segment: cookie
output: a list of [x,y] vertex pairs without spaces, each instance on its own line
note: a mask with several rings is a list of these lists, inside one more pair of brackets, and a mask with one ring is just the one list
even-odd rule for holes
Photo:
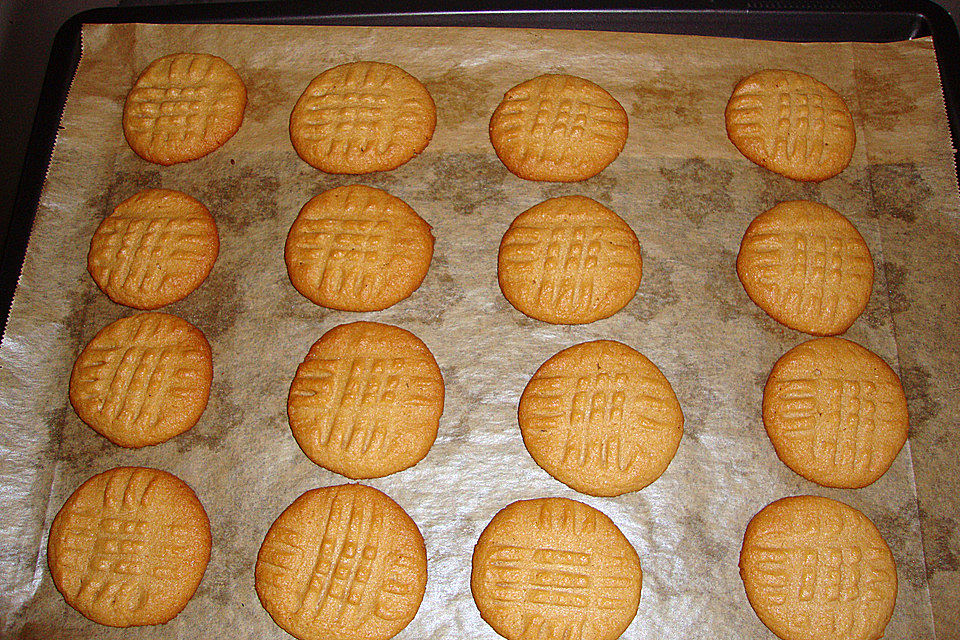
[[638,239],[627,223],[612,211],[592,199],[582,196],[565,196],[547,200],[520,214],[512,223],[501,241],[498,258],[498,281],[504,296],[517,310],[535,319],[555,324],[571,324],[588,323],[611,316],[625,306],[637,292],[642,274],[641,248]]
[[728,137],[742,154],[753,162],[774,172],[799,181],[821,181],[839,174],[850,164],[856,141],[855,129],[850,111],[840,95],[823,83],[807,75],[787,70],[762,70],[742,79],[736,86],[725,110],[725,121]]
[[874,263],[868,247],[857,229],[840,213],[824,205],[806,201],[791,201],[780,203],[754,219],[745,232],[737,260],[737,273],[749,297],[771,317],[790,328],[815,335],[835,335],[845,332],[864,310],[870,299],[874,278]]
[[380,311],[410,296],[423,282],[432,260],[434,241],[430,225],[402,200],[380,189],[359,185],[333,188],[318,195],[304,205],[289,232],[285,247],[285,261],[292,284],[306,298],[323,307],[347,311]]
[[182,299],[196,289],[206,279],[219,253],[219,237],[215,221],[202,203],[182,192],[164,189],[148,189],[138,193],[119,204],[101,223],[92,238],[87,263],[89,272],[99,287],[116,303],[140,309],[155,309]]
[[871,484],[886,472],[905,443],[908,433],[908,416],[906,398],[898,376],[882,359],[860,345],[841,338],[814,338],[793,348],[776,362],[764,388],[762,411],[764,425],[779,458],[796,473],[823,486],[843,488],[858,488]]
[[195,53],[180,53],[162,57],[150,63],[140,75],[125,101],[122,122],[125,138],[135,153],[146,160],[163,166],[198,159],[218,149],[236,133],[242,122],[247,100],[246,88],[238,73],[224,60],[214,55]]
[[639,352],[619,342],[601,340],[576,345],[559,352],[541,366],[526,386],[519,402],[518,417],[524,444],[538,465],[556,479],[580,492],[596,496],[613,496],[644,488],[662,475],[677,451],[683,432],[684,417],[671,385],[658,368]]
[[318,465],[353,479],[382,477],[411,467],[425,457],[436,437],[444,405],[444,384],[439,367],[427,346],[413,334],[398,327],[372,322],[356,322],[335,327],[323,335],[312,347],[298,368],[289,392],[287,408],[293,434],[304,453]]
[[140,447],[161,443],[191,428],[197,421],[207,405],[212,379],[211,348],[202,332],[185,320],[165,313],[151,312],[120,319],[103,328],[85,347],[75,362],[69,385],[70,400],[79,417],[100,434],[122,447]]
[[480,536],[473,553],[471,589],[481,616],[497,633],[509,640],[536,638],[577,638],[599,640],[612,640],[621,636],[636,615],[640,600],[642,576],[639,556],[626,537],[606,515],[584,503],[562,498],[542,498],[515,502],[498,512]]
[[327,173],[340,174],[359,174],[396,169],[423,151],[431,140],[436,124],[436,107],[430,93],[420,81],[399,67],[385,63],[364,61],[345,64],[324,71],[307,86],[291,113],[289,128],[291,140],[298,155],[310,165]]
[[893,612],[897,593],[897,575],[893,555],[875,525],[858,510],[835,500],[814,496],[799,496],[780,499],[765,507],[750,522],[746,530],[739,562],[740,572],[749,601],[761,621],[782,640],[874,640],[881,638]]
[[617,100],[603,88],[589,81],[575,76],[547,74],[526,81],[509,90],[493,113],[489,126],[491,142],[499,158],[511,173],[528,180],[566,182],[582,181],[597,175],[619,155],[625,145],[628,133],[628,121],[626,112]]
[[123,467],[112,469],[88,479],[69,498],[57,514],[51,527],[47,550],[48,565],[55,585],[69,605],[91,620],[107,626],[126,627],[166,623],[182,611],[199,586],[210,557],[211,533],[207,514],[191,488],[176,476],[164,471],[148,468]]
[[259,551],[255,569],[255,587],[262,605],[278,625],[299,640],[385,640],[398,634],[415,616],[424,595],[427,578],[426,552],[423,539],[415,523],[399,505],[382,492],[367,486],[351,484],[310,490],[296,499],[277,519],[270,528]]

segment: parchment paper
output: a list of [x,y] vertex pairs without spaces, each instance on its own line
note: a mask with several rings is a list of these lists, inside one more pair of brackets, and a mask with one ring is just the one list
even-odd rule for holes
[[[561,495],[588,503],[610,516],[639,551],[644,571],[642,602],[626,638],[772,639],[747,602],[736,568],[743,531],[752,515],[779,497],[809,493],[834,497],[862,510],[877,524],[896,557],[901,588],[887,638],[960,638],[955,616],[958,599],[958,419],[960,371],[958,324],[958,194],[933,48],[930,39],[890,44],[793,44],[674,36],[499,29],[89,25],[83,29],[84,54],[71,91],[0,356],[1,494],[0,614],[5,638],[287,638],[261,608],[252,583],[256,553],[271,522],[304,490],[346,481],[307,460],[290,434],[285,412],[286,394],[297,365],[320,334],[340,323],[369,318],[410,329],[434,351],[448,389],[439,437],[427,457],[414,468],[370,483],[396,499],[418,523],[427,544],[430,577],[424,602],[402,639],[498,638],[480,618],[469,591],[470,554],[480,532],[497,510],[517,499]],[[776,358],[808,337],[780,326],[748,300],[733,269],[740,239],[750,219],[779,201],[794,198],[818,200],[845,213],[864,235],[879,269],[869,308],[845,335],[876,352],[901,373],[911,402],[911,438],[886,476],[862,490],[828,490],[806,481],[778,462],[760,419],[761,388]],[[66,388],[74,358],[98,329],[133,311],[111,303],[84,270],[90,238],[103,215],[142,187],[181,189],[207,204],[220,226],[221,254],[208,280],[185,300],[164,309],[197,324],[212,343],[215,371],[211,402],[196,428],[161,445],[133,451],[116,447],[81,423],[69,405]],[[210,515],[214,541],[212,559],[195,598],[176,619],[162,626],[118,631],[91,623],[68,607],[52,585],[45,554],[49,523],[72,491],[87,477],[118,465],[154,466],[175,473],[194,488]],[[519,395],[539,364],[564,347],[601,337],[620,340],[652,358],[673,384],[687,419],[678,455],[660,480],[641,491],[611,499],[579,495],[542,472],[523,447],[515,417]],[[283,261],[283,240],[301,205],[318,192],[351,182],[381,187],[406,201],[432,225],[438,242],[427,280],[408,300],[380,313],[353,314],[322,309],[302,298],[289,283]],[[635,300],[612,318],[584,326],[557,327],[529,319],[510,307],[496,285],[496,254],[501,236],[516,215],[547,197],[585,194],[611,207],[633,227],[643,245],[644,277]],[[323,175],[297,158],[286,133],[289,113],[306,84],[326,67],[353,60],[388,60],[425,82],[438,105],[438,130],[424,154],[395,171],[359,177]],[[613,93],[630,115],[630,134],[623,154],[599,176],[577,185],[528,182],[511,175],[498,161],[486,136],[489,117],[507,88],[544,72],[565,72],[590,79]],[[820,184],[799,184],[756,167],[737,152],[724,135],[723,108],[738,78],[771,66],[813,74],[843,94],[853,113],[859,138],[852,164],[842,175]],[[119,124],[124,96],[141,69],[156,57],[178,51],[203,51],[222,56],[238,69],[249,90],[249,104],[241,131],[220,150],[199,161],[163,168],[141,160],[125,145]]]

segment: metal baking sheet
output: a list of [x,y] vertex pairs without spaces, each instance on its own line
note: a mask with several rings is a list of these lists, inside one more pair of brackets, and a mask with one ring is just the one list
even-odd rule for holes
[[[777,497],[785,485],[754,484],[771,472],[793,492],[823,492],[813,485],[793,479],[757,438],[757,397],[734,398],[722,381],[741,376],[756,386],[758,374],[801,335],[766,325],[722,267],[751,216],[746,211],[709,221],[730,185],[711,181],[711,162],[662,160],[645,170],[625,155],[622,165],[582,189],[629,211],[628,180],[662,181],[646,209],[628,214],[652,261],[634,308],[613,324],[560,329],[522,319],[499,297],[489,269],[481,269],[510,218],[540,197],[560,194],[555,186],[514,183],[494,159],[456,157],[438,138],[433,180],[416,189],[385,174],[367,183],[398,189],[428,212],[438,238],[484,238],[461,255],[440,248],[422,294],[424,309],[399,308],[372,319],[409,325],[432,346],[456,394],[450,400],[437,445],[426,461],[399,479],[371,482],[402,501],[437,547],[431,561],[433,575],[463,575],[469,544],[495,510],[512,498],[562,494],[594,504],[621,524],[649,562],[642,614],[625,637],[654,637],[653,621],[669,609],[668,622],[693,634],[706,621],[741,637],[769,637],[749,609],[713,596],[717,581],[734,587],[737,522],[725,523],[729,536],[696,535],[709,519],[728,513],[721,503],[690,494],[681,481],[704,455],[718,468],[763,454],[761,471],[741,472],[736,486],[760,497]],[[950,583],[957,573],[950,560],[957,533],[949,524],[957,504],[929,497],[956,480],[956,466],[942,470],[937,453],[949,439],[952,394],[956,395],[956,335],[948,326],[957,309],[937,303],[956,299],[950,261],[932,275],[930,253],[956,248],[954,191],[934,189],[954,167],[863,157],[859,169],[821,191],[800,190],[812,197],[822,193],[853,206],[869,200],[874,211],[855,214],[883,258],[874,308],[855,337],[898,362],[910,398],[914,432],[899,473],[915,473],[918,496],[899,496],[894,510],[883,510],[886,493],[831,493],[870,512],[886,535],[905,532],[911,544],[893,551],[910,557],[909,593],[921,603],[927,589],[933,594],[933,614],[923,607],[902,609],[893,629],[926,637],[931,614],[943,639],[950,637]],[[943,133],[956,118],[956,73],[944,52],[957,45],[938,15],[880,5],[876,12],[840,7],[765,13],[746,7],[724,11],[686,6],[667,11],[599,10],[442,12],[425,6],[413,13],[353,5],[354,13],[289,14],[303,5],[255,5],[91,12],[61,30],[17,206],[13,244],[19,232],[25,245],[45,180],[64,100],[76,70],[83,24],[292,23],[522,27],[530,39],[530,28],[575,27],[599,31],[687,33],[801,41],[814,32],[821,38],[886,42],[931,36],[944,86]],[[540,472],[522,449],[512,415],[519,392],[538,364],[565,345],[611,333],[659,361],[691,411],[675,472],[644,492],[616,501],[593,500],[571,492]],[[221,377],[221,394],[193,436],[169,447],[180,456],[181,471],[208,488],[243,476],[223,456],[210,415],[228,420],[263,439],[246,445],[254,450],[278,437],[282,444],[276,476],[238,490],[230,513],[215,509],[228,556],[217,559],[193,608],[161,632],[191,635],[185,626],[213,603],[222,607],[225,623],[238,623],[251,634],[283,636],[253,599],[248,557],[230,574],[231,550],[255,548],[273,517],[303,489],[343,480],[317,469],[291,445],[281,407],[288,372],[256,372],[247,391]],[[150,450],[128,455],[96,441],[78,457],[70,449],[92,438],[63,401],[40,411],[55,437],[32,472],[50,492],[48,520],[63,501],[70,481],[113,461],[133,463],[155,460]],[[282,278],[271,280],[281,322],[265,343],[246,342],[247,357],[266,363],[270,346],[281,348],[283,360],[294,365],[322,330],[351,317],[320,312],[295,297]],[[418,620],[405,637],[495,637],[463,597],[465,582],[434,580]],[[754,359],[746,370],[726,370],[730,335],[684,311],[683,300],[716,295],[719,314],[745,314],[735,323],[760,323],[762,341],[746,353]],[[472,499],[455,493],[456,512],[444,516],[433,463],[445,458],[448,468],[476,468],[498,446],[510,453],[484,463],[502,483],[500,495]],[[84,312],[60,328],[61,350],[38,358],[41,364],[68,372],[74,352],[106,318],[126,313],[101,299],[88,281],[80,285]],[[3,608],[4,629],[16,629],[17,637],[83,637],[114,632],[92,627],[69,609],[50,617],[27,605]],[[223,352],[243,335],[214,326],[217,314],[239,314],[229,323],[253,332],[265,317],[243,317],[229,287],[205,298],[199,296],[174,310],[205,323]],[[119,159],[100,187],[105,196],[85,217],[88,226],[139,180],[164,180],[128,157]],[[718,248],[700,247],[703,261],[669,257],[670,242],[657,236],[702,229],[705,222],[726,230]],[[438,203],[446,200],[467,211],[471,206],[466,189],[476,180],[495,194],[488,218],[473,218],[466,229]],[[749,165],[739,165],[730,180],[757,191],[751,206],[792,191]],[[6,555],[36,561],[37,597],[55,598],[38,549],[41,538],[9,545]],[[18,362],[37,362],[36,352],[20,359],[15,350],[49,342],[49,334],[32,343],[4,341],[4,386],[14,388]],[[312,183],[286,195],[285,215],[295,215],[295,202],[327,183],[302,166],[293,172]],[[490,359],[506,348],[514,360],[514,371],[494,381],[482,377],[496,364]],[[889,105],[863,111],[884,146]],[[23,258],[9,242],[4,257],[4,278],[18,280]],[[443,487],[488,488],[490,478],[444,476]],[[743,427],[754,431],[745,452],[736,452],[731,433]],[[657,558],[687,546],[692,550],[668,570]],[[717,353],[719,360],[702,371],[691,361],[692,354]],[[665,227],[651,214],[661,208],[685,216]],[[253,219],[250,211],[227,222],[227,232],[238,232]],[[465,299],[449,301],[440,284],[460,284]],[[89,238],[56,231],[77,253]],[[262,179],[249,185],[248,198],[270,189]],[[259,425],[245,424],[239,414],[248,411],[265,419]],[[687,572],[699,574],[696,585],[674,586]],[[708,476],[701,481],[722,496],[727,488]],[[464,345],[448,340],[450,333],[478,337]],[[889,100],[890,87],[878,86],[871,95]],[[12,407],[30,407],[31,398],[13,398]],[[286,217],[266,235],[285,234]],[[57,398],[62,376],[44,391]],[[782,19],[789,17],[798,29],[784,33]],[[935,333],[923,326],[924,317],[941,325]],[[7,482],[20,461],[7,460]],[[77,184],[78,193],[90,195],[93,186]],[[938,225],[949,233],[935,241]],[[233,185],[240,190],[253,171]],[[142,638],[162,631],[145,629]]]

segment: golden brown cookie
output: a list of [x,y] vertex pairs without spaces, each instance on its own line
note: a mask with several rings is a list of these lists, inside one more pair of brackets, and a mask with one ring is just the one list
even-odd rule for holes
[[869,485],[885,473],[899,453],[908,436],[908,417],[906,399],[898,376],[882,359],[860,345],[841,338],[816,338],[794,347],[777,361],[767,381],[763,395],[763,421],[779,458],[796,473],[823,486],[846,488],[857,488]]
[[426,552],[422,536],[415,523],[399,505],[380,491],[363,485],[351,484],[310,490],[296,499],[277,519],[268,531],[259,552],[255,570],[255,586],[262,605],[279,626],[300,640],[386,640],[398,634],[415,616],[424,595],[427,578]]
[[868,247],[857,229],[840,213],[824,205],[807,201],[790,201],[781,203],[753,219],[741,242],[737,263],[737,273],[749,297],[762,309],[777,321],[793,329],[816,335],[834,335],[845,332],[864,310],[871,296],[874,278],[874,263]]
[[123,112],[123,131],[129,146],[143,159],[163,165],[168,165],[198,159],[219,148],[236,133],[242,122],[247,100],[246,88],[238,73],[224,59],[208,54],[180,53],[162,57],[149,64],[139,77],[127,97]]
[[640,600],[642,576],[639,556],[626,537],[606,515],[584,503],[562,498],[543,498],[514,502],[497,513],[481,535],[474,549],[471,582],[473,596],[482,617],[499,634],[509,640],[537,638],[577,638],[597,640],[612,640],[621,636],[636,615]]
[[176,476],[158,469],[123,467],[112,469],[88,479],[70,497],[56,516],[51,527],[47,551],[48,563],[55,585],[69,605],[91,620],[114,628],[166,623],[183,610],[201,582],[210,557],[211,533],[207,514],[191,488]]
[[202,203],[182,192],[164,189],[148,189],[138,193],[119,204],[101,223],[92,238],[87,262],[89,271],[97,284],[114,302],[139,309],[155,309],[186,297],[203,282],[211,270],[219,252],[219,237],[215,221]]
[[516,309],[533,318],[556,324],[588,323],[611,316],[629,303],[638,289],[642,274],[641,248],[638,239],[628,224],[612,211],[592,199],[582,196],[565,196],[547,200],[520,214],[502,237],[498,259],[498,278],[500,287],[506,298]]
[[318,305],[344,311],[375,311],[384,309],[408,297],[419,287],[426,275],[432,258],[434,241],[430,225],[402,200],[380,189],[359,185],[333,188],[318,195],[304,205],[289,232],[285,247],[285,261],[291,282],[300,293]]
[[792,179],[806,181],[821,181],[836,175],[849,166],[856,141],[854,123],[850,112],[840,95],[823,83],[807,75],[787,70],[762,70],[742,79],[736,86],[725,110],[725,120],[728,137],[744,156],[761,166]]
[[527,180],[570,182],[585,180],[598,174],[617,157],[624,147],[628,133],[628,116],[618,101],[604,89],[589,81],[575,76],[546,74],[526,81],[510,89],[492,115],[489,127],[491,142],[498,156],[509,171]]
[[423,151],[431,140],[436,124],[436,107],[430,94],[420,81],[402,69],[392,64],[365,61],[345,64],[324,71],[307,86],[291,113],[289,128],[292,143],[299,156],[312,166],[325,172],[337,174],[361,174],[395,169]]
[[814,496],[798,496],[781,499],[765,507],[749,523],[744,537],[739,566],[748,599],[761,621],[782,640],[876,640],[881,638],[894,609],[897,592],[897,575],[894,560],[889,548],[874,524],[858,510],[835,500]]
[[603,340],[579,344],[557,353],[540,367],[527,385],[519,402],[518,417],[524,444],[538,465],[558,480],[580,492],[596,496],[612,496],[641,489],[654,481],[664,472],[677,451],[683,432],[684,417],[671,385],[658,368],[642,354],[619,342]]
[[288,416],[295,439],[308,457],[320,466],[353,479],[382,477],[413,466],[427,454],[436,437],[444,404],[444,384],[439,367],[426,345],[412,333],[398,327],[372,322],[358,322],[334,327],[314,344],[297,370],[288,397]]
[[118,445],[126,447],[140,447],[161,443],[191,428],[197,421],[207,405],[212,379],[212,361],[210,345],[201,331],[183,319],[164,313],[141,313],[115,321],[98,332],[77,358],[71,375],[69,398],[79,417],[96,431]]

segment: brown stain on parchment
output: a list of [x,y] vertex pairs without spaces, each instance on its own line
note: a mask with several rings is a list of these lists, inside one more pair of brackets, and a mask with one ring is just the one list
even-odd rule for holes
[[643,261],[643,272],[638,292],[630,302],[619,312],[637,319],[645,323],[651,322],[667,308],[678,304],[682,301],[672,281],[671,276],[673,269],[668,261],[655,261],[642,253]]
[[916,222],[916,211],[922,209],[925,202],[934,194],[914,163],[893,163],[878,165],[868,165],[867,170],[874,203],[879,216],[887,215],[907,223]]
[[[913,511],[916,503],[910,499],[894,511],[894,505],[889,505],[887,512],[871,514],[871,518],[890,548],[895,559],[908,557],[910,546],[921,537],[919,532],[914,536],[913,529],[918,528],[917,519],[918,512]],[[921,562],[901,562],[896,566],[899,576],[909,582],[914,589],[921,590],[926,587],[930,570]],[[934,564],[957,569],[957,557],[947,548],[943,548],[944,556],[932,559]],[[952,518],[938,518],[933,520],[935,525],[939,525],[940,531],[946,530],[951,524]],[[919,519],[926,525],[931,524],[931,519],[925,517],[925,512],[920,508]],[[934,544],[934,549],[950,540],[949,537]],[[930,544],[924,548],[925,553],[929,553]],[[931,564],[931,559],[928,555],[926,564]],[[924,536],[925,541],[930,541]]]
[[[909,412],[910,437],[914,438],[924,435],[928,426],[942,413],[942,408],[932,394],[932,390],[937,387],[930,372],[919,366],[908,366],[902,368],[900,372],[901,382],[908,402]],[[947,442],[947,436],[943,436],[944,442],[938,443],[944,446],[953,448],[956,443]],[[956,439],[960,442],[960,436]]]
[[244,117],[259,122],[263,122],[275,117],[283,117],[288,120],[296,99],[300,95],[291,95],[288,86],[282,81],[282,71],[265,68],[243,70],[242,79],[247,90],[247,104]]
[[758,210],[751,212],[751,218],[771,208],[780,202],[792,200],[804,200],[816,202],[823,202],[822,190],[819,183],[809,182],[799,182],[758,167],[757,169],[760,173],[761,183],[757,202],[762,203]]
[[433,99],[437,110],[438,127],[445,123],[451,124],[457,122],[484,120],[489,120],[500,97],[491,98],[496,92],[492,83],[477,75],[465,73],[458,67],[454,67],[436,78],[420,78]]
[[[49,426],[49,449],[46,454],[46,459],[55,459],[60,460],[69,459],[69,452],[64,452],[62,447],[63,435],[68,424],[70,417],[77,418],[68,397],[64,397],[62,403],[51,411],[46,421]],[[37,459],[33,465],[34,469],[41,469],[43,464],[42,459]],[[68,371],[64,377],[68,380],[72,372]]]
[[503,199],[504,193],[502,184],[509,174],[505,167],[495,158],[487,154],[467,153],[447,153],[432,159],[425,181],[418,181],[414,184],[406,183],[410,193],[419,200],[429,200],[437,202],[445,213],[451,210],[456,214],[462,216],[471,216],[481,213],[484,206],[491,202],[496,202]]
[[894,131],[900,124],[903,116],[916,111],[918,95],[902,88],[902,84],[890,76],[875,75],[858,66],[853,70],[860,94],[861,117],[867,127],[881,131]]
[[89,199],[83,203],[83,209],[92,217],[98,219],[102,218],[109,214],[117,205],[141,191],[150,188],[161,188],[163,185],[160,171],[151,165],[134,172],[117,172],[107,186],[106,190]]
[[926,563],[926,575],[929,580],[940,572],[960,572],[960,557],[951,547],[951,540],[955,537],[960,526],[960,521],[953,517],[931,515],[924,509],[920,507],[919,514],[924,530],[924,551]]
[[698,126],[703,124],[704,114],[702,106],[706,97],[706,91],[695,83],[689,81],[689,78],[664,69],[650,80],[631,86],[630,91],[632,98],[628,110],[632,120],[631,125],[642,125],[668,129],[683,125]]
[[[468,445],[473,428],[469,412],[465,412],[455,420],[444,419],[437,437],[437,443],[448,445]],[[470,404],[478,407],[482,402],[482,394],[466,386],[457,388],[467,399]],[[445,381],[457,380],[460,376],[460,367],[456,364],[446,362],[443,366],[443,376]]]
[[410,185],[410,177],[404,174],[409,171],[416,174],[421,170],[418,165],[421,161],[418,155],[394,170],[374,172],[360,175],[334,174],[327,174],[315,169],[311,169],[313,173],[308,179],[316,183],[316,187],[311,190],[310,198],[332,188],[356,184],[360,184],[380,189],[404,199],[402,191]]
[[[200,419],[191,429],[171,439],[170,444],[174,446],[179,454],[186,454],[200,447],[214,455],[229,432],[240,425],[242,421],[242,412],[236,410],[228,412],[224,398],[228,397],[229,391],[228,385],[219,379],[215,369],[213,383],[211,387],[210,399],[206,408]],[[214,368],[218,364],[214,361]]]
[[684,513],[680,518],[683,539],[680,546],[685,549],[695,549],[699,551],[699,556],[708,558],[718,564],[722,563],[728,556],[730,552],[730,543],[719,540],[710,533],[715,529],[714,523],[707,521],[702,513]]
[[[283,273],[279,285],[280,297],[270,305],[270,309],[275,313],[277,317],[292,318],[313,322],[320,325],[329,314],[343,313],[320,306],[311,301],[300,293],[293,285],[284,265]],[[280,247],[281,255],[283,249]]]
[[464,293],[450,273],[449,261],[435,251],[427,274],[421,286],[411,294],[409,298],[396,304],[396,310],[400,312],[392,321],[402,326],[407,323],[417,323],[429,325],[442,325],[447,311],[455,307],[464,297]]
[[273,175],[265,174],[255,165],[242,167],[234,173],[218,176],[214,183],[203,185],[195,196],[207,206],[217,223],[218,227],[233,232],[242,233],[247,226],[260,222],[280,217],[278,206],[278,196],[281,185],[279,179]]
[[683,215],[697,226],[701,226],[706,218],[712,214],[720,214],[731,211],[733,207],[732,199],[729,194],[729,186],[734,176],[732,171],[713,166],[700,158],[693,158],[669,167],[662,167],[659,172],[666,184],[666,192],[659,202],[665,214],[678,213]]
[[243,311],[243,301],[237,285],[237,276],[234,268],[222,262],[226,259],[221,253],[210,274],[200,286],[184,299],[160,309],[161,311],[180,316],[196,325],[212,344],[231,329],[236,319],[240,317]]
[[39,622],[27,622],[24,626],[19,635],[17,636],[18,640],[50,640],[54,638],[64,638],[64,632],[63,625],[59,623],[52,624]]
[[[597,175],[583,181],[572,183],[542,183],[544,199],[565,196],[574,194],[589,197],[610,208],[613,194],[617,192],[620,183],[615,176],[615,171],[608,168]],[[624,217],[624,213],[615,211],[619,216]]]
[[910,297],[906,289],[906,285],[908,281],[908,273],[905,268],[887,259],[883,265],[883,273],[885,277],[888,290],[888,299],[890,307],[890,312],[895,315],[903,313],[909,310],[911,306]]
[[881,303],[871,298],[871,301],[860,316],[856,319],[855,324],[863,326],[865,325],[874,331],[884,331],[885,327],[889,321],[889,311]]
[[755,316],[758,311],[762,318],[767,316],[749,300],[736,273],[736,263],[737,255],[729,250],[721,249],[717,267],[705,282],[705,288],[712,301],[718,319],[724,323],[732,321],[742,316],[747,309]]

